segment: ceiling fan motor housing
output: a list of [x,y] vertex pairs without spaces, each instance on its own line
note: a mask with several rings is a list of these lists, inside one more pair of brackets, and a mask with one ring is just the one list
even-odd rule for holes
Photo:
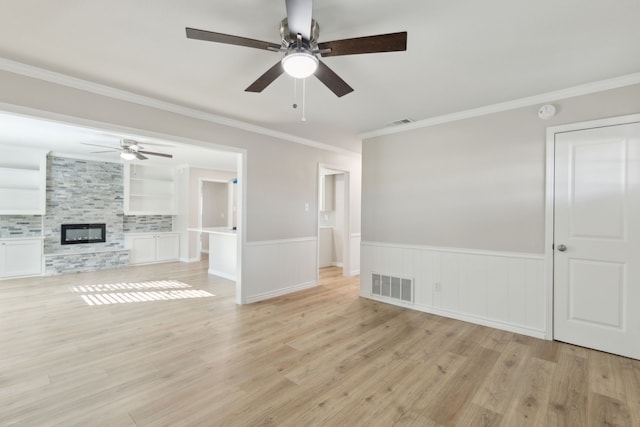
[[[283,48],[288,49],[292,47],[297,45],[297,39],[294,33],[293,37],[289,30],[288,19],[284,18],[281,22],[280,28],[280,32],[282,43]],[[302,40],[303,48],[312,50],[316,50],[319,36],[319,26],[316,20],[312,18],[311,25],[311,30],[310,32],[311,36],[311,40]]]

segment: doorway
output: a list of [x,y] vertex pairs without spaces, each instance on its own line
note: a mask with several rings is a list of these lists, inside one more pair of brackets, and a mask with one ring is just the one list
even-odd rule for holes
[[[228,204],[227,184],[223,182],[204,180],[200,180],[200,201],[199,224],[199,228],[226,227],[228,222],[227,219],[228,211],[227,202]],[[209,254],[209,233],[200,233],[200,247],[199,252]]]
[[640,312],[636,307],[640,299],[640,219],[640,117],[621,118],[550,129],[547,148],[553,157],[553,163],[548,165],[553,171],[551,192],[552,224],[551,263],[552,267],[553,335],[554,339],[629,357],[640,359]]
[[349,223],[348,218],[349,184],[349,177],[348,172],[341,170],[320,165],[319,171],[318,228],[318,268],[335,267],[342,269],[342,274],[347,275],[349,260]]

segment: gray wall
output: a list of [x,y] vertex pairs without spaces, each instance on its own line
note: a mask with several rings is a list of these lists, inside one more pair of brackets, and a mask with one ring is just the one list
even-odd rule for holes
[[363,142],[362,203],[362,241],[531,253],[543,253],[544,239],[546,127],[640,112],[640,84],[554,102],[560,112],[553,118],[544,122],[537,117],[538,105],[369,139]]

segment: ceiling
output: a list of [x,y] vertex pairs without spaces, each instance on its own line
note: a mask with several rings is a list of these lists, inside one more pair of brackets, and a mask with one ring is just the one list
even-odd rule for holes
[[[230,152],[197,147],[190,145],[132,134],[69,125],[26,117],[0,113],[0,145],[50,150],[57,155],[77,157],[99,161],[118,162],[126,162],[120,158],[119,146],[122,139],[132,139],[138,141],[145,151],[159,152],[173,155],[172,159],[149,155],[145,163],[163,165],[188,165],[201,168],[229,171],[236,171],[238,154]],[[96,144],[104,147],[98,147],[86,144]],[[108,149],[112,147],[117,149]]]
[[323,58],[324,62],[353,87],[355,91],[339,99],[313,77],[306,80],[305,122],[300,108],[291,108],[294,102],[301,105],[301,85],[295,99],[293,79],[283,74],[261,94],[244,92],[245,88],[280,59],[279,53],[186,39],[185,26],[279,43],[279,23],[285,15],[285,0],[193,0],[185,1],[165,0],[143,1],[117,0],[25,0],[3,2],[0,18],[0,57],[293,135],[359,152],[360,134],[385,127],[390,122],[406,118],[421,120],[640,72],[640,0],[542,0],[535,2],[446,0],[362,1],[315,0],[314,17],[320,25],[319,42],[400,31],[408,31],[408,51]]

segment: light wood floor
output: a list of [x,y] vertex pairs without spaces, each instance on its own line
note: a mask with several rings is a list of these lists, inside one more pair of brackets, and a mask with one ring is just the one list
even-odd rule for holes
[[[560,343],[544,341],[358,298],[358,278],[341,278],[337,269],[323,269],[320,287],[248,306],[235,306],[233,282],[207,275],[205,263],[172,263],[104,272],[0,282],[0,425],[35,426],[404,426],[640,426],[640,362]],[[172,278],[213,293],[216,297],[89,306],[69,286]]]

